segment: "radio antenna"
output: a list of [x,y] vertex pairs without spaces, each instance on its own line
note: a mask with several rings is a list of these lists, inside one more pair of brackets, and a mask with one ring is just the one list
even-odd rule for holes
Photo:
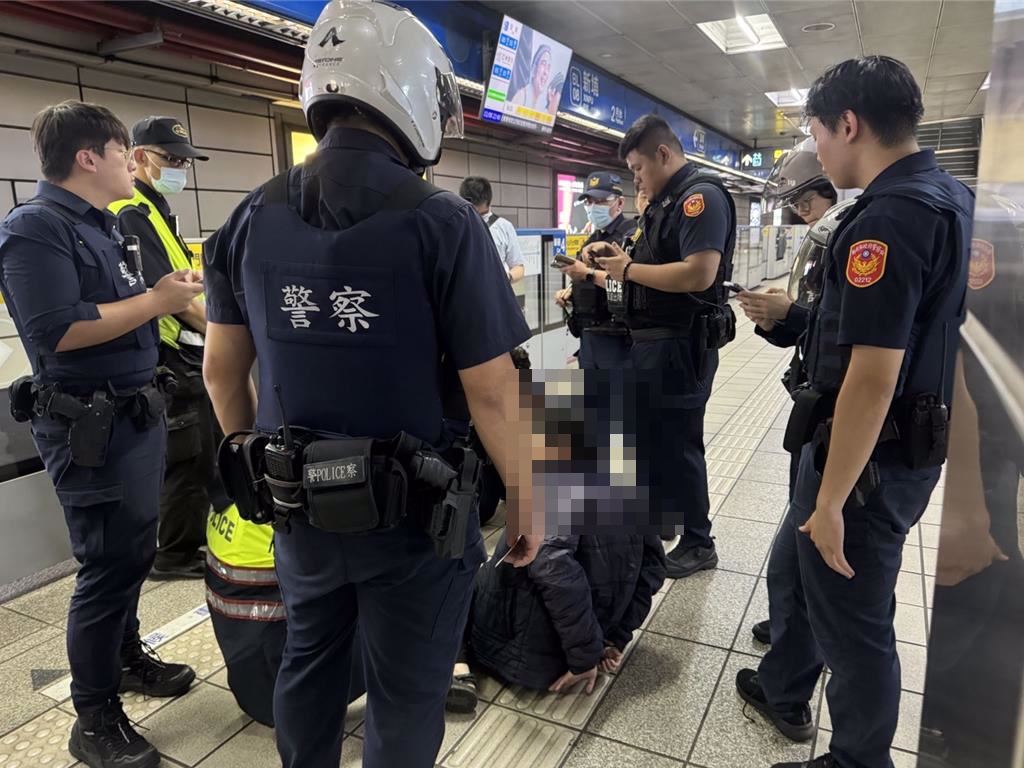
[[275,384],[274,389],[279,407],[282,423],[282,430],[286,449],[291,449],[293,445],[292,435],[284,407],[283,398],[280,385]]

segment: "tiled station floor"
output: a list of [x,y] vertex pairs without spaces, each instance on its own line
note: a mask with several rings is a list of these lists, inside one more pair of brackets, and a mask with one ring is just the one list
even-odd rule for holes
[[[621,670],[613,677],[602,677],[594,693],[559,696],[524,692],[485,680],[476,717],[450,716],[438,764],[452,768],[766,768],[776,761],[805,759],[828,748],[830,721],[820,688],[814,703],[820,729],[814,745],[793,745],[780,738],[754,711],[745,716],[732,682],[739,667],[755,666],[764,649],[751,639],[750,626],[767,616],[765,565],[769,549],[786,507],[788,459],[781,446],[788,401],[778,380],[790,353],[770,347],[752,334],[752,326],[742,318],[737,340],[726,348],[707,413],[706,437],[715,533],[721,560],[719,569],[665,585],[643,630],[638,633]],[[164,637],[156,640],[162,657],[194,664],[201,680],[178,701],[131,699],[126,709],[164,756],[163,765],[205,768],[271,768],[279,765],[270,730],[252,722],[239,711],[226,687],[226,676],[209,621],[203,615],[202,582],[147,583],[140,607],[144,634],[160,629]],[[75,764],[66,751],[67,734],[73,718],[67,691],[64,629],[72,576],[0,605],[0,768],[64,768]],[[898,586],[896,628],[903,668],[901,717],[894,745],[895,768],[914,767],[925,670],[926,643],[940,518],[941,486],[923,521],[910,535]],[[350,710],[342,766],[361,765],[362,707]],[[501,532],[491,527],[486,533],[491,547]]]

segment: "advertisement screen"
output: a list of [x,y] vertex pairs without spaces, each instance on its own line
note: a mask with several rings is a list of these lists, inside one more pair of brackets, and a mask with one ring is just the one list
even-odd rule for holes
[[507,16],[503,21],[480,115],[483,120],[541,133],[551,133],[559,106],[572,54],[571,49]]
[[565,231],[567,235],[589,235],[591,229],[584,205],[577,202],[577,198],[583,191],[585,179],[574,175],[561,173],[556,176],[557,201],[556,202],[557,228]]

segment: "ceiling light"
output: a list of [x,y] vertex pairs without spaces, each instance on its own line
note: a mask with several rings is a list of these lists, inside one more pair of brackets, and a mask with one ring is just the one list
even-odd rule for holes
[[760,43],[760,39],[754,30],[742,15],[738,14],[735,19],[740,29],[750,42],[751,44],[756,45]]
[[796,107],[802,106],[806,101],[809,89],[791,88],[787,90],[774,92],[765,92],[765,96],[777,107],[781,108]]
[[607,52],[603,52],[599,54],[599,57],[603,59],[609,59],[613,58],[613,54]]
[[772,50],[787,47],[784,40],[767,13],[748,16],[737,15],[733,18],[700,23],[696,26],[721,50],[728,55]]
[[830,22],[820,22],[806,25],[801,28],[801,31],[806,33],[831,31],[835,29],[836,25]]
[[991,72],[989,72],[986,77],[981,86],[980,85],[980,90],[988,90],[990,86]]

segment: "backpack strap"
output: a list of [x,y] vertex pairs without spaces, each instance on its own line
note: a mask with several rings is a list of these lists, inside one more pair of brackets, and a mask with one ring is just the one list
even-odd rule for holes
[[500,218],[496,213],[490,212],[485,222],[490,230],[493,226]]

